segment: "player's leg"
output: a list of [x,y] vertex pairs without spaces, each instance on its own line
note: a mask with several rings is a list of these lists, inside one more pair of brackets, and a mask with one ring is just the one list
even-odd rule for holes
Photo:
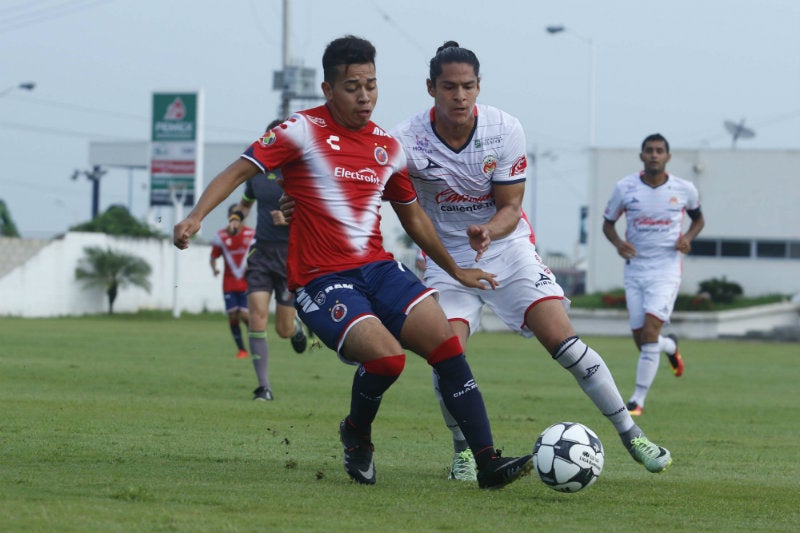
[[240,307],[240,299],[236,297],[238,293],[229,291],[224,293],[225,312],[228,320],[229,330],[238,349],[237,358],[241,358],[244,351],[246,358],[246,352],[243,341],[239,317]]
[[[636,294],[636,305],[642,310],[643,316],[640,337],[641,341],[639,361],[637,367],[636,386],[628,406],[630,411],[641,415],[648,394],[657,374],[660,361],[660,335],[664,322],[668,320],[677,294],[679,282],[662,278],[650,280],[635,280],[636,286],[636,291],[629,291]],[[633,283],[626,283],[626,295],[628,284],[633,288]]]
[[[475,290],[462,286],[439,268],[435,265],[426,270],[426,284],[437,288],[439,292],[438,300],[462,346],[465,347],[471,330],[477,329],[480,323],[480,312],[483,304]],[[439,380],[437,372],[432,369],[432,379],[434,392],[447,428],[451,431],[453,446],[453,458],[449,474],[450,479],[466,481],[473,481],[477,479],[477,466],[467,441],[456,420],[448,410],[443,400],[439,387]]]
[[[546,300],[532,307],[526,318],[527,323],[534,326],[537,337],[557,362],[570,371],[584,392],[609,421],[613,424],[626,448],[634,459],[643,464],[649,472],[660,473],[673,462],[669,451],[650,442],[639,427],[634,422],[624,403],[610,371],[600,355],[576,336],[563,307],[558,305],[552,300]],[[565,339],[560,342],[556,341],[560,337]]]
[[336,352],[343,361],[358,366],[353,378],[349,411],[340,424],[340,436],[343,446],[345,471],[356,481],[365,484],[373,484],[376,480],[371,436],[372,424],[378,412],[384,393],[396,380],[404,368],[405,356],[398,340],[391,334],[377,317],[358,280],[336,274],[318,277],[298,290],[295,304],[298,314],[323,343]]
[[263,290],[257,290],[248,293],[247,297],[249,312],[249,324],[248,333],[250,350],[253,366],[258,382],[258,386],[254,391],[254,400],[270,400],[274,399],[269,378],[269,351],[266,332],[268,321],[268,313],[271,293]]

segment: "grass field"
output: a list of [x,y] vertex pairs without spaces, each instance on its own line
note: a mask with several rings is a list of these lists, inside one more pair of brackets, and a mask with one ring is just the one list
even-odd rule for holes
[[[445,480],[452,448],[430,388],[430,369],[420,358],[410,357],[403,375],[387,394],[373,430],[378,484],[372,487],[353,485],[343,470],[336,426],[348,409],[352,367],[341,364],[327,348],[296,356],[286,340],[271,340],[271,373],[275,402],[253,402],[254,375],[249,360],[237,360],[223,315],[170,318],[165,313],[129,316],[46,319],[0,318],[0,530],[4,532],[427,532],[796,532],[800,527],[800,415],[798,409],[799,345],[684,340],[681,346],[688,367],[683,378],[673,378],[664,360],[640,424],[652,439],[672,450],[675,464],[662,475],[651,475],[627,455],[614,431],[565,372],[535,343],[510,334],[480,333],[470,340],[469,357],[492,419],[496,445],[512,456],[529,452],[540,431],[553,422],[574,419],[594,429],[605,444],[606,464],[598,483],[579,494],[559,494],[530,476],[500,491],[480,491],[475,484]],[[586,338],[604,355],[626,400],[632,388],[636,356],[628,338]]]

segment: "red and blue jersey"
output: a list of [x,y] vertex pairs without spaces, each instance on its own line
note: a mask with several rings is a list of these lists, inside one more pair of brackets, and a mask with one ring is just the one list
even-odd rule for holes
[[380,208],[382,200],[409,204],[417,199],[406,170],[406,157],[399,142],[371,121],[359,131],[349,130],[335,122],[325,105],[299,112],[252,144],[242,156],[255,164],[263,172],[279,168],[283,175],[285,192],[295,200],[295,209],[290,227],[287,273],[289,288],[293,290],[322,275],[357,268],[376,261],[393,260],[393,256],[384,249],[380,229]]

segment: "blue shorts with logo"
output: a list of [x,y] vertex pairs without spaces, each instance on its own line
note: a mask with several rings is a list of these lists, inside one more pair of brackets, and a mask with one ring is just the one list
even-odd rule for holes
[[436,294],[436,290],[425,286],[413,272],[399,261],[378,261],[359,268],[320,276],[296,291],[295,306],[301,319],[318,337],[325,345],[339,353],[346,335],[355,324],[368,317],[377,317],[394,336],[399,339],[402,327],[409,312],[418,303],[431,294]]
[[230,312],[237,309],[248,310],[246,291],[231,291],[223,293],[225,309],[226,312]]

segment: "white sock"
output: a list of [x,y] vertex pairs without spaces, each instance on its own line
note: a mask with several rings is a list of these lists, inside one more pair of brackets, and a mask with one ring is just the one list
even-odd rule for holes
[[618,433],[623,433],[633,427],[634,423],[629,413],[610,372],[601,356],[591,348],[586,345],[577,337],[571,337],[563,342],[552,357],[563,367],[571,372],[584,392],[593,402],[601,412],[614,426]]
[[654,381],[659,365],[659,358],[660,352],[658,343],[646,343],[641,345],[641,351],[637,367],[636,386],[631,401],[636,402],[639,406],[643,407],[650,387]]
[[658,339],[658,344],[659,350],[669,355],[674,355],[677,348],[677,346],[674,340],[668,337],[662,336],[660,335]]

